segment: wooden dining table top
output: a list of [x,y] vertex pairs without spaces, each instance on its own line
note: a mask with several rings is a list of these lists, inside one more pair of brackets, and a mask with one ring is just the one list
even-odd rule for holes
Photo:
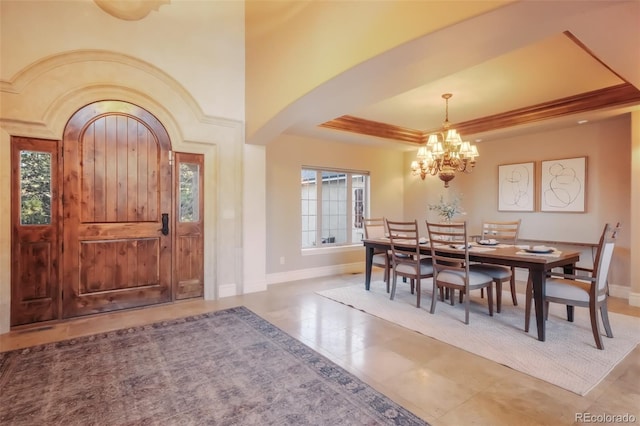
[[[553,268],[557,264],[561,266],[566,265],[569,260],[576,264],[579,259],[580,252],[575,250],[569,251],[555,251],[549,254],[537,253],[528,253],[524,252],[526,245],[496,244],[498,245],[483,245],[476,243],[470,243],[469,256],[470,260],[527,268],[531,268],[532,264],[541,265],[550,265],[549,268]],[[389,238],[373,238],[362,240],[365,246],[370,245],[382,249],[390,248],[391,244]],[[437,251],[450,254],[454,257],[461,257],[465,254],[463,249],[453,248],[446,242],[437,244]],[[423,254],[430,254],[431,247],[428,241],[420,242],[420,252]],[[396,243],[396,246],[405,247],[409,250],[415,248],[415,245],[404,243]]]

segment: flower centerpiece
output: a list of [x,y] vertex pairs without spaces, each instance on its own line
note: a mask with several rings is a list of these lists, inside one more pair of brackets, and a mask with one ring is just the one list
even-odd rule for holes
[[430,211],[436,211],[441,218],[443,222],[451,222],[454,217],[458,215],[462,215],[466,214],[460,205],[460,197],[455,196],[448,202],[444,200],[444,196],[441,195],[438,203],[428,205]]

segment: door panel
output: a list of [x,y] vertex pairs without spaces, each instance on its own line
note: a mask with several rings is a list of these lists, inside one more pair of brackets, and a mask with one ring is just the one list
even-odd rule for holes
[[154,221],[158,213],[158,145],[145,125],[132,118],[120,116],[104,116],[87,125],[82,142],[82,201],[81,223],[98,223]]
[[54,141],[12,137],[12,189],[11,204],[12,230],[11,313],[11,326],[58,319],[59,301],[58,223],[59,205],[57,188],[58,182],[58,143]]
[[175,294],[175,299],[183,299],[203,296],[204,290],[204,239],[203,202],[202,197],[204,193],[203,170],[203,156],[198,154],[176,153],[176,194],[177,200],[176,205],[175,224],[176,246],[175,255],[174,282],[176,283]]
[[80,284],[81,293],[86,294],[125,288],[137,288],[154,285],[158,276],[159,243],[158,239],[128,239],[130,240],[86,241],[81,242],[80,255],[81,262],[80,269],[82,274]]
[[172,297],[171,284],[172,253],[171,236],[162,234],[161,213],[171,213],[171,168],[169,164],[170,141],[165,129],[156,118],[143,109],[125,102],[101,101],[84,107],[71,118],[65,130],[63,142],[64,162],[64,220],[63,317],[69,317],[170,301]]

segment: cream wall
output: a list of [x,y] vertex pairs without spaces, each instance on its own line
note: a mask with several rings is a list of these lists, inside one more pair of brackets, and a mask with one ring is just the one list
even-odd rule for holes
[[[0,78],[5,81],[11,79],[25,67],[50,56],[65,52],[89,49],[101,49],[131,56],[155,66],[180,83],[207,115],[228,119],[244,120],[244,3],[240,1],[172,1],[138,21],[123,21],[107,14],[91,0],[2,0],[0,4],[1,20]],[[112,74],[107,81],[114,82],[120,78]]]
[[[265,188],[259,184],[252,187],[251,208],[257,203],[259,207],[249,217],[243,204],[243,178],[258,176],[264,167],[264,155],[258,150],[244,149],[244,4],[240,2],[204,2],[178,1],[162,7],[141,21],[123,21],[106,14],[91,1],[20,1],[2,0],[0,4],[0,195],[6,201],[10,192],[10,136],[15,135],[60,140],[68,118],[82,106],[100,99],[119,99],[137,104],[153,113],[167,128],[174,150],[205,154],[205,298],[209,299],[248,291],[244,284],[244,248],[253,245],[254,238],[264,241],[264,219],[259,220]],[[9,331],[10,283],[10,215],[8,202],[0,205],[0,333]],[[251,270],[249,287],[254,290],[266,287],[264,269]],[[252,262],[264,265],[264,251],[250,251]],[[246,222],[252,222],[251,235],[242,235]]]
[[[458,176],[451,182],[449,191],[462,195],[463,205],[468,214],[460,218],[468,221],[471,233],[479,233],[482,220],[522,220],[520,238],[592,243],[596,243],[606,222],[615,223],[621,221],[623,230],[618,239],[609,281],[619,296],[627,298],[631,292],[631,237],[640,224],[637,217],[632,218],[629,202],[631,195],[631,123],[630,114],[619,117],[569,128],[531,134],[515,138],[483,142],[477,145],[480,152],[477,165],[472,174]],[[499,212],[497,208],[498,165],[534,161],[536,165],[536,204],[539,205],[539,169],[541,160],[568,158],[587,156],[587,213]],[[437,220],[433,212],[427,212],[427,205],[436,201],[441,193],[448,195],[439,179],[432,177],[423,182],[405,173],[406,191],[405,216]],[[581,257],[581,264],[591,265],[591,251],[585,251]],[[415,155],[412,151],[405,158],[406,168]]]
[[[301,254],[301,230],[300,171],[303,166],[326,167],[357,170],[370,172],[370,190],[371,196],[370,217],[403,217],[403,195],[404,191],[402,177],[403,155],[401,151],[368,147],[363,145],[343,144],[290,135],[282,135],[266,147],[267,219],[267,279],[270,283],[357,270],[362,270],[364,250],[361,245],[348,249],[321,249],[322,254]],[[285,260],[285,265],[279,264],[282,256]]]

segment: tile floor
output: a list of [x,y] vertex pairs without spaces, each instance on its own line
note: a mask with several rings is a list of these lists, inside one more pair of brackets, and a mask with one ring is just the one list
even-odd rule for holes
[[[64,321],[36,328],[17,330],[0,335],[0,351],[4,351],[89,334],[240,305],[244,305],[354,374],[370,385],[434,425],[576,425],[576,413],[589,413],[593,415],[630,413],[640,422],[640,347],[636,348],[608,377],[586,396],[582,397],[508,368],[317,295],[314,291],[363,282],[363,275],[344,275],[271,285],[267,291],[212,301],[194,300],[147,308]],[[611,298],[609,305],[611,311],[640,317],[640,308],[629,306],[625,300]]]

